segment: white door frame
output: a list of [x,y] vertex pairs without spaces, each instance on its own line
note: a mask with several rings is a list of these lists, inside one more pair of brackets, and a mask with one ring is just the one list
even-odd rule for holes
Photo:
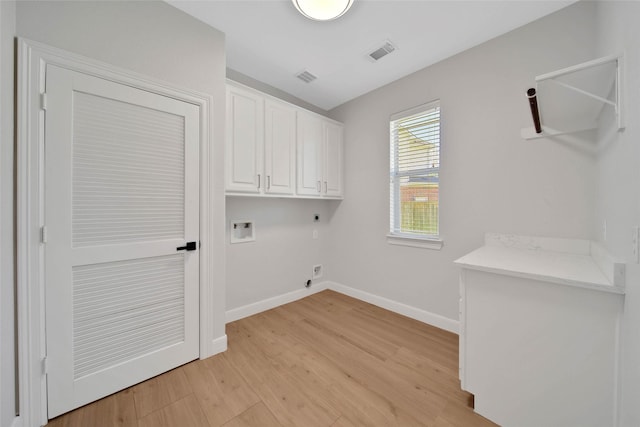
[[200,294],[200,359],[226,350],[226,335],[214,338],[212,274],[209,267],[214,266],[212,245],[214,233],[211,221],[212,192],[214,188],[213,173],[212,125],[213,121],[213,98],[208,95],[176,87],[154,79],[40,43],[19,38],[18,45],[18,61],[17,192],[17,242],[18,342],[20,401],[20,418],[24,427],[47,424],[45,343],[43,258],[44,250],[41,233],[44,217],[43,167],[44,115],[47,100],[42,96],[44,92],[46,64],[51,64],[187,102],[198,106],[200,113],[200,276],[199,290]]

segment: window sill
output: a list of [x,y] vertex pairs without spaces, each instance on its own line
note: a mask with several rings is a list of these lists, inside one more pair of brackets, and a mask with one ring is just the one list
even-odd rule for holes
[[443,246],[444,242],[440,239],[432,237],[420,237],[408,236],[393,234],[387,234],[387,241],[389,244],[396,245],[413,247],[436,250],[440,250]]

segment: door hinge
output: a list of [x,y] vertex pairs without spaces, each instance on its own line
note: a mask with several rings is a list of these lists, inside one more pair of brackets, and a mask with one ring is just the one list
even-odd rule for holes
[[44,245],[45,244],[47,243],[48,235],[48,231],[46,226],[42,226],[41,229],[41,241]]
[[41,365],[42,371],[42,375],[47,375],[49,372],[49,364],[47,356],[42,359]]
[[41,99],[41,109],[46,111],[47,109],[47,95],[46,93],[42,93],[40,97]]

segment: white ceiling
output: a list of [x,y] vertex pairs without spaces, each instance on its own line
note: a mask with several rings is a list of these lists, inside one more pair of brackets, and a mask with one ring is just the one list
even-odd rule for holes
[[[227,67],[286,92],[323,109],[328,110],[370,91],[562,8],[576,1],[512,0],[493,1],[425,0],[356,0],[346,15],[334,21],[320,22],[307,19],[298,13],[290,0],[233,0],[229,1],[213,0],[203,1],[177,0],[169,3],[225,33],[226,37]],[[396,51],[376,62],[369,59],[368,54],[383,44],[388,39],[397,47]],[[306,84],[294,76],[305,69],[317,76],[317,80]]]

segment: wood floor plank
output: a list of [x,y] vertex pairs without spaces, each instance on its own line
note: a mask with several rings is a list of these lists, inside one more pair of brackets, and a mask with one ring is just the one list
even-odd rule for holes
[[[279,325],[269,325],[269,319],[274,319],[277,315],[270,313],[268,317],[259,315],[249,319],[245,319],[244,325],[252,325],[252,330],[260,331],[259,336],[269,336],[269,330],[280,331],[290,327],[292,331],[310,322],[318,322],[324,329],[317,339],[311,338],[310,346],[314,347],[318,343],[323,343],[315,350],[320,353],[329,349],[343,348],[348,351],[335,355],[343,367],[347,361],[351,361],[355,371],[347,372],[346,376],[353,380],[358,380],[362,388],[386,389],[385,380],[393,383],[394,379],[382,372],[372,378],[369,371],[383,371],[387,368],[378,360],[380,364],[376,366],[374,358],[368,351],[345,337],[341,332],[342,328],[334,322],[326,321],[326,316],[316,310],[307,310],[306,321],[294,323],[283,322]],[[368,411],[365,420],[361,419],[356,421],[369,425],[380,425],[383,421],[385,425],[422,425],[417,419],[433,420],[442,410],[446,404],[446,398],[439,397],[429,389],[423,389],[412,377],[410,381],[395,379],[395,385],[401,385],[405,390],[410,389],[415,397],[409,400],[396,398],[402,394],[393,387],[383,392],[391,411],[395,416],[390,419],[372,421],[368,416],[377,415],[377,411]],[[308,330],[300,336],[303,342],[314,335],[315,331],[310,334]],[[295,347],[295,343],[289,342],[275,347],[291,349]],[[423,402],[418,394],[427,394],[430,398]],[[363,362],[371,364],[364,371],[360,369]],[[304,370],[295,378],[305,378]],[[401,423],[398,417],[400,413],[406,418]],[[262,343],[261,348],[269,348],[271,344]],[[332,336],[335,342],[322,341]],[[345,411],[353,415],[358,411]],[[370,387],[372,381],[376,386]],[[306,388],[314,388],[312,384]],[[272,335],[268,340],[274,340]]]
[[183,367],[186,376],[208,420],[212,427],[220,426],[259,402],[260,400],[253,390],[229,362],[223,353],[210,358],[193,362]]
[[224,425],[224,427],[281,427],[281,425],[265,405],[261,401],[234,418]]
[[182,368],[182,366],[132,387],[138,418],[141,418],[155,411],[179,400],[191,394],[192,390]]
[[138,427],[176,427],[180,426],[199,427],[210,427],[204,413],[195,396],[192,394],[186,397],[147,415],[138,421]]
[[396,327],[420,334],[433,340],[438,342],[444,346],[453,345],[457,346],[458,342],[458,335],[405,316],[401,315],[371,304],[361,304],[354,309],[373,318],[385,321],[392,324]]
[[47,425],[49,427],[84,427],[83,416],[84,418],[84,413],[83,408],[78,408],[78,409],[62,415],[50,420]]
[[434,427],[466,427],[470,426],[481,427],[495,427],[496,424],[473,412],[473,410],[467,407],[450,403],[439,417]]
[[[352,419],[357,420],[359,425],[389,425],[388,420],[381,415],[377,407],[372,411],[367,412],[367,399],[368,391],[338,369],[333,367],[331,362],[314,352],[293,337],[286,335],[276,337],[277,345],[284,349],[278,356],[279,363],[273,368],[280,371],[289,373],[291,381],[299,388],[304,390],[315,401],[321,401],[334,408],[340,413],[348,413]],[[268,326],[270,322],[263,319],[253,327],[262,332],[257,336],[257,340],[265,339],[270,333]],[[354,402],[353,396],[364,397],[358,402]],[[355,387],[359,393],[352,391]],[[350,397],[348,391],[352,392]]]
[[429,334],[428,329],[421,330],[414,328],[409,329],[400,327],[396,324],[383,320],[377,318],[360,310],[355,310],[350,319],[355,327],[365,325],[374,330],[378,334],[380,338],[398,346],[402,346],[421,354],[431,359],[446,368],[453,374],[457,376],[458,372],[458,344],[449,340],[445,340],[442,338],[435,338]]
[[280,332],[286,330],[292,326],[284,313],[280,312],[262,316],[256,316],[252,319],[246,319],[245,325],[255,331],[258,340],[264,338],[265,342],[257,344],[262,348],[271,343],[283,349],[278,356],[278,361],[282,364],[281,369],[285,369],[292,374],[292,379],[297,382],[299,387],[315,394],[317,398],[326,400],[349,420],[356,425],[414,426],[423,425],[404,411],[373,391],[366,388],[338,366],[291,335]]
[[310,308],[308,301],[291,307],[291,311],[302,310],[306,313],[305,318],[321,324],[326,328],[331,330],[338,334],[341,338],[351,343],[357,347],[379,359],[384,360],[395,353],[398,349],[397,345],[383,338],[368,326],[351,322],[353,318],[354,314],[353,310],[331,313],[312,306]]
[[[255,334],[244,332],[240,329],[238,335],[232,335],[228,352],[229,360],[253,388],[256,393],[283,426],[329,426],[341,415],[325,401],[310,398],[306,391],[295,386],[290,373],[283,369],[277,369],[282,365],[273,359],[269,359],[264,347],[258,346],[259,336]],[[234,345],[235,349],[231,351],[231,345]]]
[[137,427],[137,418],[132,389],[127,389],[115,394],[114,394],[92,403],[84,406],[70,413],[57,418],[49,422],[48,426],[59,427],[82,427],[86,426],[105,427],[117,426],[120,427]]
[[357,427],[358,425],[359,424],[354,424],[345,417],[343,416],[338,419],[331,427]]
[[315,306],[321,307],[328,312],[335,313],[353,310],[359,307],[368,305],[367,303],[330,290],[327,290],[320,293],[314,294],[300,301]]
[[434,419],[443,409],[447,402],[444,398],[427,390],[418,389],[411,378],[397,378],[386,370],[383,362],[343,340],[339,336],[308,320],[306,320],[295,325],[296,336],[341,367],[353,378],[366,388],[374,390],[398,407],[408,412],[413,418],[421,420],[427,423]]
[[122,426],[121,427],[135,426],[137,415],[134,400],[134,395],[132,389],[127,389],[119,393],[112,395],[84,407],[84,424],[98,427]]
[[399,376],[412,376],[418,385],[444,397],[458,402],[463,405],[467,405],[470,399],[471,395],[460,388],[460,383],[457,377],[452,375],[447,368],[420,354],[405,348],[400,348],[396,354],[384,362],[386,367],[393,373]]

